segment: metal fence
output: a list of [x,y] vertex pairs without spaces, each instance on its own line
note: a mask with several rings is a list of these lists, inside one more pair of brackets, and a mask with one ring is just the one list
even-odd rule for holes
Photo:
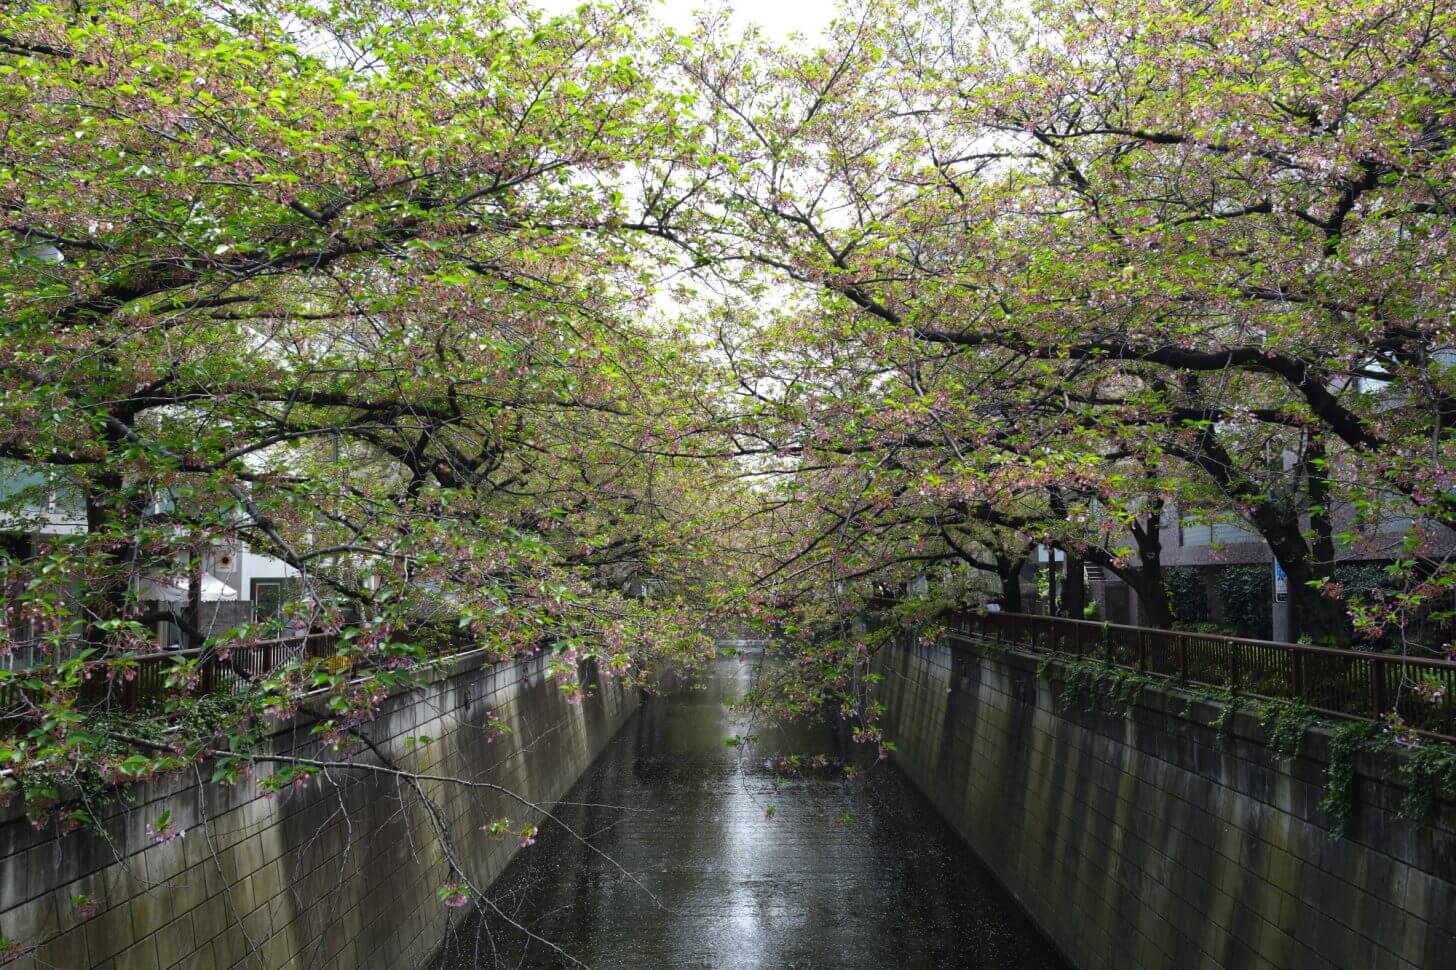
[[1391,654],[1347,650],[1180,631],[1171,631],[1031,614],[956,612],[947,617],[953,635],[989,639],[1033,651],[1099,660],[1116,666],[1170,678],[1181,684],[1223,689],[1259,698],[1300,702],[1316,713],[1339,718],[1373,720],[1397,713],[1408,727],[1431,738],[1456,741],[1456,663]]

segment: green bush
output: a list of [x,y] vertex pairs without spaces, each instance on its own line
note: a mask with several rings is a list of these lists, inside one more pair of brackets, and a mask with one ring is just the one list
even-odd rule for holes
[[[1391,575],[1388,562],[1340,562],[1333,569],[1333,581],[1343,586],[1345,603],[1360,602],[1368,606],[1375,606],[1383,602],[1393,606],[1400,601],[1405,583],[1402,578]],[[1406,625],[1404,633],[1411,642],[1435,645],[1449,641],[1451,625],[1450,597],[1440,596],[1431,598],[1405,611]],[[1400,649],[1402,641],[1402,631],[1395,623],[1389,623],[1380,637],[1357,636],[1357,646],[1388,650]]]
[[1379,592],[1390,594],[1397,592],[1394,582],[1387,573],[1383,564],[1370,562],[1344,562],[1336,564],[1333,570],[1333,580],[1344,585],[1347,596],[1360,595],[1367,596]]
[[1192,629],[1211,620],[1206,594],[1197,568],[1185,566],[1168,567],[1164,572],[1165,585],[1176,626],[1180,628]]
[[1267,639],[1272,635],[1272,566],[1264,563],[1223,567],[1219,569],[1216,582],[1217,593],[1222,604],[1226,624],[1236,630],[1239,636]]

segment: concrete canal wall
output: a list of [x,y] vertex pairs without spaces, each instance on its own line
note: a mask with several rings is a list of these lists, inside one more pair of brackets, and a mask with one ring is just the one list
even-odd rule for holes
[[[34,830],[13,805],[0,816],[0,930],[12,943],[12,967],[121,970],[257,968],[261,970],[341,970],[419,967],[441,945],[451,913],[437,898],[437,889],[451,880],[442,848],[420,799],[395,777],[341,771],[276,797],[265,797],[252,782],[226,786],[174,780],[132,786],[130,812],[113,811],[102,835]],[[541,660],[483,669],[478,658],[460,660],[421,691],[392,697],[364,731],[389,761],[412,770],[500,785],[547,807],[564,793],[639,704],[639,693],[605,681],[581,704],[571,704],[544,674]],[[442,808],[463,865],[479,885],[489,884],[521,847],[515,838],[493,839],[478,830],[493,818],[535,821],[532,811],[498,791],[429,781],[424,788]],[[275,753],[318,754],[301,717],[273,737]],[[144,831],[165,810],[186,835],[161,845]],[[510,732],[497,737],[490,721],[505,722]],[[563,837],[545,827],[541,838]]]
[[1334,839],[1322,809],[1331,734],[1312,729],[1293,758],[1272,751],[1256,715],[1236,712],[1221,731],[1213,726],[1222,708],[1161,687],[1143,690],[1128,711],[1113,704],[1062,703],[1069,667],[957,639],[946,643],[887,646],[878,660],[888,739],[897,744],[896,760],[1008,888],[1038,925],[1080,970],[1151,968],[1251,970],[1328,970],[1332,968],[1431,970],[1456,966],[1456,806],[1439,802],[1420,823],[1399,817],[1398,754],[1359,755],[1348,836]]

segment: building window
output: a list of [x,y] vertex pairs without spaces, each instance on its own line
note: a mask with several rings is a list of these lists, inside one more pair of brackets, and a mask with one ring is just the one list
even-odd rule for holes
[[272,621],[280,618],[286,604],[293,598],[291,594],[291,582],[286,579],[253,579],[251,586],[251,598],[253,605],[253,621],[259,623]]
[[1222,522],[1208,523],[1193,519],[1185,519],[1181,521],[1180,535],[1181,545],[1188,547],[1220,547],[1240,543],[1258,543],[1263,541],[1262,536],[1255,531],[1237,522]]

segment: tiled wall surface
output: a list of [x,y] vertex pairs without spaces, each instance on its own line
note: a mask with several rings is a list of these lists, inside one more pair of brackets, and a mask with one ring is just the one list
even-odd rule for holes
[[[440,946],[450,915],[435,894],[451,878],[435,822],[410,784],[389,774],[334,770],[301,789],[266,798],[251,782],[228,787],[179,778],[130,787],[131,810],[113,810],[102,835],[35,830],[12,805],[0,818],[0,930],[25,952],[12,967],[123,970],[257,968],[261,970],[342,970],[419,967]],[[460,662],[424,689],[390,698],[365,732],[389,762],[412,771],[474,783],[423,780],[424,792],[439,805],[462,864],[479,886],[490,883],[520,848],[518,839],[493,839],[479,829],[494,818],[509,817],[519,825],[539,818],[509,791],[545,808],[562,795],[637,706],[638,692],[604,680],[583,703],[569,704],[537,660],[483,669],[478,660]],[[274,752],[313,756],[317,750],[302,716],[274,738]],[[145,827],[167,809],[186,835],[163,845],[148,837]],[[541,839],[568,837],[543,822]],[[500,737],[487,726],[492,718],[511,728]],[[73,901],[83,896],[95,901],[94,915]],[[380,757],[365,751],[357,760],[381,765]]]
[[1456,806],[1443,802],[1421,823],[1399,818],[1394,757],[1361,756],[1356,808],[1347,838],[1334,839],[1319,804],[1323,795],[1328,734],[1311,730],[1294,758],[1271,752],[1256,717],[1237,713],[1223,738],[1211,725],[1219,709],[1171,691],[1148,689],[1128,714],[1061,700],[1061,668],[1003,650],[955,642],[887,647],[879,660],[889,739],[899,747],[895,758],[1080,970],[1151,968],[1250,970],[1432,970],[1456,967]]

